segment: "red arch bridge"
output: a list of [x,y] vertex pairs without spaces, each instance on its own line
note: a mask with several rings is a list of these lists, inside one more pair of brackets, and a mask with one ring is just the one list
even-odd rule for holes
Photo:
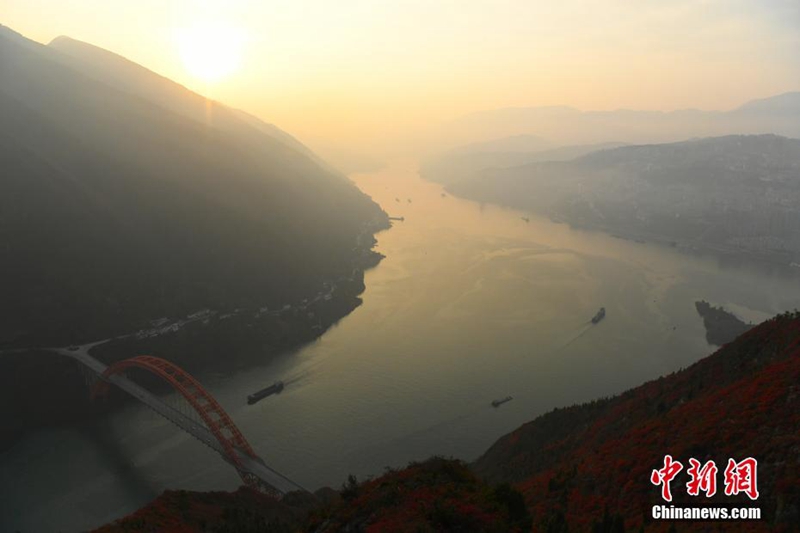
[[[93,396],[102,395],[113,385],[121,389],[175,425],[215,451],[236,469],[245,484],[250,487],[279,497],[289,492],[306,490],[267,465],[255,452],[229,416],[211,394],[206,391],[197,380],[175,364],[160,358],[142,355],[123,360],[109,366],[89,355],[87,349],[70,350],[58,349],[59,353],[78,361],[98,377],[92,392]],[[189,404],[191,413],[199,417],[195,418],[184,410],[176,408],[133,381],[126,374],[126,370],[139,369],[159,377],[174,389]]]

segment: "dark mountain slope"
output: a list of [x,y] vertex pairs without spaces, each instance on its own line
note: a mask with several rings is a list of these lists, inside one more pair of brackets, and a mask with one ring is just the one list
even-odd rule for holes
[[[623,519],[627,531],[640,528],[652,505],[662,503],[659,489],[650,483],[650,471],[662,466],[665,453],[687,464],[691,456],[703,462],[713,458],[720,469],[719,480],[720,493],[710,502],[750,504],[749,499],[722,495],[722,473],[729,457],[738,460],[751,456],[758,459],[759,501],[765,521],[731,524],[732,530],[790,530],[800,517],[800,494],[796,486],[800,465],[800,315],[787,315],[765,322],[691,367],[614,397],[584,405],[555,410],[527,424],[499,440],[474,464],[476,471],[492,480],[510,482],[522,490],[534,516],[534,524],[543,527],[565,521],[571,531],[583,531],[602,519],[606,508]],[[686,467],[672,484],[676,502],[698,505],[709,504],[707,499],[686,496]],[[709,524],[700,523],[682,525],[700,531]],[[666,530],[668,522],[652,526],[656,530]]]
[[297,493],[287,495],[281,503],[242,488],[235,493],[207,493],[168,491],[140,510],[113,523],[97,529],[95,533],[117,533],[138,531],[225,532],[272,532],[307,531],[319,533],[354,532],[462,532],[473,531],[507,533],[530,530],[530,518],[521,495],[507,485],[492,486],[478,479],[463,462],[434,458],[398,471],[390,471],[375,479],[359,484],[352,478],[338,496],[332,489],[321,489],[314,497]]
[[[4,168],[0,182],[0,235],[1,340],[18,344],[68,343],[130,331],[147,320],[209,307],[217,309],[254,305],[275,305],[298,300],[320,289],[323,280],[352,272],[356,241],[369,224],[385,225],[383,211],[346,180],[325,170],[295,145],[257,128],[218,105],[222,128],[189,117],[199,97],[187,91],[185,108],[175,111],[185,89],[172,89],[168,81],[147,79],[148,71],[131,67],[126,78],[111,72],[109,85],[72,67],[63,53],[27,40],[5,28],[0,28],[0,165]],[[132,92],[118,88],[140,75],[144,77]],[[158,104],[152,101],[164,86],[172,96]],[[161,87],[146,98],[132,93],[153,86]]]
[[287,147],[312,158],[317,158],[310,150],[286,132],[251,115],[206,98],[119,55],[84,42],[62,36],[50,42],[48,47],[60,53],[60,61],[77,71],[118,90],[143,99],[178,114],[214,128],[237,134],[237,140],[244,141],[263,138],[253,135],[255,129]]
[[311,509],[320,505],[312,495],[292,494],[280,501],[243,487],[234,493],[216,492],[201,493],[184,491],[166,491],[154,501],[138,511],[113,523],[97,529],[95,533],[147,532],[214,533],[289,533],[297,531]]

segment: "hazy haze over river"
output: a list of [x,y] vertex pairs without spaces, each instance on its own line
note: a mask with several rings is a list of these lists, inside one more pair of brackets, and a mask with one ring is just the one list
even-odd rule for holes
[[[354,176],[353,180],[391,215],[406,218],[378,236],[378,250],[388,257],[366,275],[365,303],[314,343],[269,365],[230,375],[197,375],[230,414],[264,461],[308,488],[340,485],[349,472],[361,477],[438,453],[473,460],[503,434],[553,408],[612,394],[688,365],[712,351],[693,303],[701,298],[723,306],[752,322],[800,305],[798,275],[755,266],[721,266],[716,258],[691,256],[672,249],[620,240],[604,234],[580,231],[533,216],[525,223],[520,212],[443,196],[441,186],[418,179],[415,162],[401,162],[379,172]],[[18,481],[0,484],[0,523],[26,531],[73,530],[94,526],[134,510],[166,488],[234,489],[240,482],[234,470],[212,452],[144,408],[132,404],[111,418],[83,428],[39,431],[0,456],[0,478]],[[288,381],[284,393],[247,407],[245,395],[278,379]],[[595,327],[586,324],[601,305],[607,307],[607,318]],[[489,402],[509,395],[515,399],[495,410]]]

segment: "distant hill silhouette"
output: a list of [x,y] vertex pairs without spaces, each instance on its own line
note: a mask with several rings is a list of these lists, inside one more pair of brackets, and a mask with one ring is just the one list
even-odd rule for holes
[[767,98],[759,99],[748,102],[739,107],[735,112],[741,114],[768,114],[772,113],[784,116],[800,114],[800,92],[790,92]]
[[466,115],[442,125],[440,135],[454,143],[479,142],[511,136],[526,135],[542,136],[559,145],[591,144],[612,141],[636,144],[673,142],[694,137],[707,137],[734,134],[776,134],[791,137],[800,137],[800,90],[753,101],[728,111],[709,111],[689,109],[666,112],[658,111],[621,109],[606,111],[583,111],[569,107],[523,107],[481,111]]
[[555,146],[550,142],[535,136],[523,135],[470,144],[458,147],[423,161],[420,168],[420,175],[428,180],[450,185],[479,176],[486,170],[520,166],[537,162],[570,160],[599,150],[618,147],[624,144],[614,142],[580,145]]
[[202,97],[117,55],[63,37],[48,46],[39,45],[0,25],[0,295],[0,343],[11,345],[78,342],[129,331],[144,321],[167,315],[181,315],[203,308],[233,308],[246,305],[282,305],[319,291],[323,280],[352,272],[357,236],[386,224],[383,211],[344,177],[328,170],[299,142],[272,125]]
[[754,254],[789,264],[800,259],[800,199],[800,140],[773,135],[733,135],[674,143],[627,146],[596,151],[570,161],[537,162],[514,167],[489,169],[449,185],[448,189],[455,194],[482,202],[491,202],[538,212],[580,227],[604,230],[624,237],[659,241],[676,245],[727,252]]

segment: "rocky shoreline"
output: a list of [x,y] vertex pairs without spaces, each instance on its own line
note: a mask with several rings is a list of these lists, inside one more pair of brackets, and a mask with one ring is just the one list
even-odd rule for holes
[[720,307],[715,307],[705,301],[701,300],[694,303],[698,313],[702,317],[706,331],[706,339],[709,344],[717,346],[721,346],[733,341],[740,335],[752,328],[753,324],[746,323],[731,313]]

